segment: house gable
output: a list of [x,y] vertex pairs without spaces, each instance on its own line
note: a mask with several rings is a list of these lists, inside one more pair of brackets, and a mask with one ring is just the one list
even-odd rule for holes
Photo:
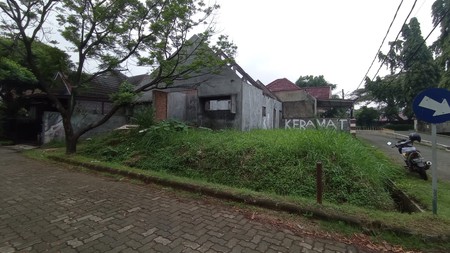
[[282,79],[278,79],[272,82],[266,86],[271,92],[286,91],[295,91],[300,90],[302,89],[290,81],[286,78],[280,78]]

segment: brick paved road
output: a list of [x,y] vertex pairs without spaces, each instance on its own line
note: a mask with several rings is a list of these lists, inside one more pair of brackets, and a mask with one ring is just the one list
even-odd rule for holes
[[0,253],[23,252],[206,252],[362,252],[352,246],[324,239],[303,237],[289,230],[246,218],[242,213],[224,205],[212,204],[190,195],[177,194],[170,190],[156,186],[136,184],[117,180],[113,178],[75,171],[55,165],[27,159],[12,150],[0,146]]

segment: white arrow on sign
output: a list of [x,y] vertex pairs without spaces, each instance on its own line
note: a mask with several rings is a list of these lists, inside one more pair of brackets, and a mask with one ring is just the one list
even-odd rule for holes
[[443,99],[442,103],[440,103],[427,96],[425,96],[420,103],[419,106],[425,108],[435,111],[436,112],[432,115],[434,116],[438,116],[448,114],[450,114],[450,107],[446,99]]

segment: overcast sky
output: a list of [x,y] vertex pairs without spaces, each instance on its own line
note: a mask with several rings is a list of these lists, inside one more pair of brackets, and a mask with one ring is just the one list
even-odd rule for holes
[[[301,76],[310,75],[323,75],[328,82],[339,85],[334,92],[340,94],[343,88],[346,94],[356,89],[365,75],[378,50],[399,5],[402,0],[271,0],[217,0],[221,7],[215,20],[216,24],[216,29],[219,33],[229,35],[229,39],[238,46],[237,63],[249,74],[255,79],[259,79],[266,85],[279,78],[286,78],[294,82]],[[421,25],[422,36],[425,38],[432,29],[431,6],[434,0],[418,0],[411,16],[417,17]],[[394,40],[413,5],[415,0],[404,0],[402,6],[383,47],[383,52],[387,52],[387,42]],[[368,76],[372,78],[381,64],[376,60]],[[427,44],[433,43],[440,29],[436,29]]]

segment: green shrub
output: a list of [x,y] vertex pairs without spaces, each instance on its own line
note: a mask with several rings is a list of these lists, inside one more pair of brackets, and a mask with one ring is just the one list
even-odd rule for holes
[[146,108],[141,108],[136,111],[131,119],[132,124],[136,124],[139,125],[139,129],[145,129],[150,127],[154,125],[155,123],[155,113],[153,107],[144,107]]

